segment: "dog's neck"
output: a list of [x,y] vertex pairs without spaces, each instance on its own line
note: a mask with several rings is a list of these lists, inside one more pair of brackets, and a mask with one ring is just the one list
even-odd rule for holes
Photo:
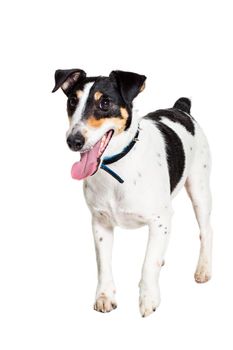
[[105,152],[104,151],[104,156],[109,157],[110,157],[121,152],[125,147],[129,145],[129,144],[133,139],[134,138],[138,128],[140,120],[140,118],[137,110],[133,110],[132,113],[132,119],[130,127],[125,131],[118,135],[112,137],[112,138]]

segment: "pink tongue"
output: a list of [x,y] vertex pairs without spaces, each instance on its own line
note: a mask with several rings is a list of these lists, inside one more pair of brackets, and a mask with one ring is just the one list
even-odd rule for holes
[[100,144],[101,144],[101,139],[100,141],[96,143],[94,147],[89,151],[84,153],[81,153],[81,158],[79,162],[74,163],[71,170],[71,174],[72,178],[80,180],[85,178],[93,174],[97,169],[99,164],[98,160]]

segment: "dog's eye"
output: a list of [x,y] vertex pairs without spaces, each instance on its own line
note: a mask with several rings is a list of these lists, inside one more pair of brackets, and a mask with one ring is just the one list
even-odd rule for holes
[[109,98],[105,97],[104,97],[100,100],[99,107],[98,105],[99,109],[101,109],[103,111],[108,111],[110,107],[110,102]]
[[72,97],[69,99],[69,103],[70,107],[75,107],[77,104],[77,98],[76,97]]

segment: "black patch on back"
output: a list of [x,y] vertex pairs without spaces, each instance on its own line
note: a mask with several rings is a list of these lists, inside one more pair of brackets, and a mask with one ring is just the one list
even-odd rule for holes
[[156,121],[156,126],[160,131],[164,139],[165,143],[167,157],[167,161],[169,173],[170,181],[170,192],[172,193],[176,186],[180,181],[184,171],[185,163],[185,154],[182,142],[178,135],[169,127],[161,122]]
[[193,135],[195,134],[195,126],[192,117],[187,115],[186,113],[179,109],[172,107],[174,108],[165,109],[161,109],[154,112],[152,112],[145,116],[144,118],[149,119],[151,119],[157,122],[161,121],[161,118],[165,117],[173,122],[181,124],[187,131]]

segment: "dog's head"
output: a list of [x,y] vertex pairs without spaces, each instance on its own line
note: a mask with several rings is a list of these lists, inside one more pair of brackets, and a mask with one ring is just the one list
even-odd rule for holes
[[101,76],[97,77],[87,77],[85,71],[78,69],[71,69],[69,70],[57,70],[55,73],[55,85],[53,92],[61,88],[67,97],[67,110],[70,126],[67,135],[67,143],[71,150],[81,152],[81,160],[73,166],[72,175],[75,178],[81,179],[94,174],[97,170],[101,157],[108,145],[111,139],[122,133],[130,127],[132,119],[132,103],[135,97],[144,89],[146,77],[132,72],[116,71],[112,71],[108,77]]

